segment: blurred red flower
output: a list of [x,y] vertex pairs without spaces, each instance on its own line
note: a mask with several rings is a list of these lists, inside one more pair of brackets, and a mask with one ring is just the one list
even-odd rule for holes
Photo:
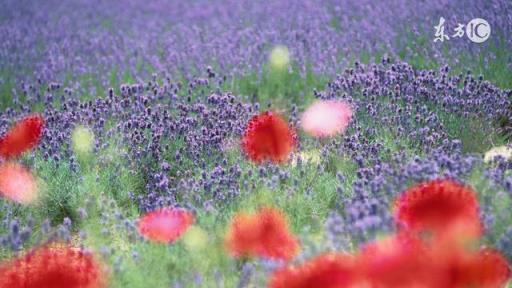
[[403,287],[443,287],[438,285],[446,279],[438,272],[442,269],[432,264],[430,251],[426,245],[418,238],[411,234],[399,233],[377,241],[370,243],[363,247],[358,257],[362,275],[364,276],[367,287],[392,287],[396,288]]
[[296,144],[296,136],[295,132],[282,117],[274,112],[264,112],[255,116],[249,121],[242,139],[242,147],[247,156],[254,162],[259,163],[266,161],[271,161],[275,163],[281,163],[287,160],[289,156]]
[[294,257],[299,251],[299,245],[298,240],[288,229],[288,223],[283,213],[273,208],[267,207],[263,207],[256,214],[239,213],[234,217],[230,225],[226,240],[226,249],[235,257],[252,256],[256,256],[274,259],[288,260]]
[[166,207],[152,211],[146,214],[139,220],[138,227],[139,233],[151,241],[166,243],[172,242],[180,238],[181,236],[195,220],[194,215],[190,212],[183,209]]
[[472,287],[495,288],[505,287],[505,285],[511,276],[510,266],[505,257],[495,250],[488,248],[482,248],[478,252],[466,253],[453,257],[452,261],[447,261],[443,263],[451,263],[447,268],[449,279],[448,277],[449,282],[445,287]]
[[0,264],[0,288],[27,288],[31,287],[46,288],[94,288],[107,287],[107,283],[106,275],[101,264],[97,260],[91,253],[71,247],[62,247],[58,248],[45,246],[29,252],[23,256],[13,259],[8,260]]
[[464,247],[446,247],[434,245],[428,245],[413,234],[400,233],[382,240],[371,243],[364,247],[358,256],[361,269],[360,272],[365,281],[361,281],[362,287],[375,287],[379,288],[394,287],[449,288],[477,287],[494,288],[504,287],[511,275],[509,264],[504,256],[492,249],[484,248],[476,252],[470,251]]
[[279,269],[274,272],[269,282],[268,287],[273,288],[315,288],[320,287],[324,288],[351,287],[360,287],[360,276],[358,270],[356,261],[353,256],[342,254],[324,254],[306,262],[299,266],[292,266]]
[[347,102],[334,100],[322,100],[314,103],[304,112],[301,118],[301,124],[304,131],[314,137],[327,137],[332,136],[338,133],[343,133],[346,129],[352,118],[353,113],[351,107]]
[[33,115],[25,118],[14,125],[5,135],[0,138],[0,156],[4,158],[9,158],[16,157],[33,148],[37,145],[41,137],[44,124],[44,121],[42,117],[38,115]]
[[36,182],[30,171],[20,164],[12,162],[6,162],[1,164],[0,165],[0,195],[5,198],[23,204],[29,204],[36,200],[37,196],[37,187]]
[[479,209],[476,194],[470,187],[464,186],[451,180],[436,180],[428,182],[422,183],[411,188],[404,192],[397,200],[395,204],[395,217],[400,228],[418,232],[429,232],[441,237],[448,238],[462,237],[463,238],[476,238],[480,236],[482,232],[482,226],[479,217]]

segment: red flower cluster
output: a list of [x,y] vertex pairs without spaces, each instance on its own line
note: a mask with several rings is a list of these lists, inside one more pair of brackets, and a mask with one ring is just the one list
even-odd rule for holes
[[288,224],[283,213],[273,208],[264,207],[254,214],[239,213],[234,218],[230,226],[226,239],[226,249],[235,257],[252,256],[256,256],[274,259],[288,260],[294,257],[299,251],[299,246],[297,238],[288,231]]
[[371,287],[436,287],[438,274],[432,265],[429,258],[427,249],[419,239],[404,233],[399,234],[368,244],[362,248],[359,254],[359,262],[361,275],[364,275],[364,280]]
[[292,266],[277,270],[273,275],[269,282],[269,287],[274,288],[315,288],[320,287],[324,288],[351,287],[355,287],[353,284],[360,278],[358,274],[358,269],[356,269],[356,260],[353,256],[342,254],[323,254],[297,267]]
[[469,187],[464,186],[450,180],[436,180],[422,183],[409,189],[400,196],[396,202],[395,207],[395,218],[399,228],[420,233],[429,233],[436,237],[436,240],[448,234],[457,233],[453,236],[462,236],[461,233],[465,233],[466,236],[475,238],[481,236],[482,230],[482,226],[480,222],[478,210],[478,201],[475,192]]
[[167,243],[172,242],[180,238],[181,236],[194,221],[195,218],[193,214],[183,209],[173,208],[169,208],[167,207],[150,212],[146,214],[139,220],[138,227],[139,233],[148,239],[156,242]]
[[466,256],[462,263],[463,265],[458,264],[462,269],[459,268],[457,282],[457,286],[462,287],[474,287],[478,286],[483,287],[502,287],[508,280],[511,276],[511,272],[509,266],[509,264],[503,255],[497,251],[490,248],[483,248],[477,252]]
[[281,163],[287,160],[289,156],[296,144],[296,136],[295,132],[281,116],[273,112],[265,112],[255,116],[249,121],[242,139],[242,147],[247,156],[254,162],[259,163],[266,161],[271,161],[275,163]]
[[27,288],[31,287],[48,288],[96,288],[107,287],[106,275],[101,264],[89,253],[75,248],[69,247],[58,248],[54,247],[43,247],[32,251],[21,257],[4,262],[0,264],[0,288]]
[[511,275],[509,263],[498,251],[484,247],[476,251],[469,248],[463,240],[477,241],[482,231],[478,215],[478,202],[472,189],[450,180],[437,180],[420,184],[404,192],[397,200],[395,214],[399,229],[397,234],[366,245],[353,257],[345,256],[321,256],[307,262],[299,267],[290,267],[277,270],[268,285],[273,288],[286,287],[355,287],[398,288],[402,287],[441,288],[478,287],[495,288],[504,287]]
[[23,153],[35,147],[38,143],[41,137],[44,124],[44,121],[42,117],[38,115],[33,115],[25,118],[13,126],[5,135],[0,138],[0,157],[6,158],[10,158],[19,156]]
[[368,245],[363,248],[359,256],[360,273],[364,276],[361,283],[365,283],[371,287],[444,287],[448,288],[469,287],[503,287],[510,277],[509,265],[504,257],[497,251],[487,248],[483,248],[478,251],[468,251],[462,247],[446,249],[444,247],[432,246],[411,234],[399,233],[388,238]]

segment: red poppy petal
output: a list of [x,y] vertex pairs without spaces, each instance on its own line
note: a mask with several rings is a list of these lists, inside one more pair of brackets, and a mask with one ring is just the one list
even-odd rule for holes
[[429,249],[425,246],[421,240],[410,234],[400,233],[369,244],[363,248],[359,256],[360,266],[367,283],[371,283],[370,287],[442,287],[437,285],[445,280],[438,271],[439,268],[431,264],[432,263]]
[[296,144],[296,135],[294,131],[283,118],[273,112],[265,112],[253,117],[248,124],[242,139],[242,147],[244,151],[251,160],[257,163],[260,163],[268,160],[276,163],[280,163],[286,160]]
[[450,230],[453,225],[460,225],[462,222],[467,228],[474,227],[473,232],[474,230],[477,237],[481,232],[481,225],[478,213],[478,204],[476,193],[469,187],[464,186],[450,180],[436,180],[417,185],[404,192],[398,199],[395,204],[396,210],[395,216],[400,227],[412,230],[439,233]]
[[251,256],[256,256],[274,259],[288,260],[294,257],[298,253],[299,249],[298,239],[288,230],[288,224],[284,215],[279,211],[275,209],[266,207],[260,209],[256,214],[250,214],[240,213],[234,217],[226,237],[226,248],[234,257]]
[[148,213],[142,217],[139,221],[138,227],[139,233],[148,239],[157,242],[168,243],[177,240],[188,228],[194,221],[194,217],[193,214],[183,209],[173,208],[162,208]]
[[226,248],[232,255],[236,257],[240,257],[250,253],[252,254],[258,244],[260,232],[260,225],[258,225],[258,219],[254,215],[243,213],[238,213],[233,219],[228,232],[226,239]]
[[101,264],[89,253],[75,248],[69,247],[58,248],[52,247],[43,247],[32,251],[23,256],[14,259],[8,260],[0,264],[0,287],[10,288],[19,287],[37,287],[68,288],[97,288],[106,287],[106,278]]
[[342,254],[324,254],[304,263],[298,267],[292,266],[277,270],[272,276],[268,286],[271,288],[313,288],[320,287],[325,288],[348,287],[357,287],[360,282],[355,259],[351,256]]
[[510,266],[505,257],[495,250],[488,248],[483,248],[476,253],[459,256],[449,271],[451,271],[453,283],[451,287],[474,287],[497,288],[505,286],[511,276]]
[[25,118],[13,126],[5,135],[0,138],[0,156],[6,158],[16,157],[33,148],[37,145],[41,137],[44,124],[44,119],[38,115],[33,115]]

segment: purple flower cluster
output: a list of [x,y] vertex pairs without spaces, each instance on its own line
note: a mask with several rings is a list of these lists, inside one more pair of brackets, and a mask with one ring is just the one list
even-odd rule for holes
[[[209,65],[214,65],[222,75],[230,76],[260,70],[272,46],[280,44],[287,46],[300,71],[305,72],[310,65],[314,72],[333,75],[346,67],[350,58],[368,55],[375,58],[385,53],[392,57],[415,61],[419,58],[426,58],[441,64],[451,62],[456,65],[461,53],[467,53],[469,58],[489,63],[495,59],[495,54],[486,52],[493,47],[512,47],[510,36],[512,29],[510,17],[512,6],[508,1],[495,0],[490,2],[458,1],[411,2],[402,0],[392,2],[343,0],[339,1],[324,1],[316,0],[259,2],[226,0],[221,3],[210,1],[195,1],[184,3],[172,1],[126,1],[122,3],[99,1],[94,2],[79,0],[66,2],[54,1],[28,4],[11,0],[4,3],[0,26],[0,65],[11,75],[2,81],[15,81],[16,86],[40,81],[52,89],[62,86],[94,96],[102,94],[113,79],[147,79],[154,72],[166,71],[174,77],[181,75],[189,79]],[[481,45],[476,45],[467,39],[454,39],[445,45],[430,45],[440,16],[446,18],[448,34],[459,23],[466,23],[477,16],[491,21],[493,34],[489,41]]]
[[8,250],[15,251],[19,251],[28,240],[32,232],[32,227],[33,223],[29,220],[27,226],[21,226],[20,221],[15,218],[9,222],[9,217],[2,218],[2,225],[8,227],[1,227],[9,232],[0,238],[0,244]]

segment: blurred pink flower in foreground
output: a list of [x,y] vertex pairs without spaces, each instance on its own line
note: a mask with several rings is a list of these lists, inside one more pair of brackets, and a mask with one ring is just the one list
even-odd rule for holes
[[301,120],[302,127],[304,131],[314,137],[329,137],[339,133],[343,133],[346,129],[352,117],[353,113],[351,107],[347,102],[334,100],[321,100],[312,104],[303,114]]
[[11,162],[6,162],[0,165],[0,195],[10,200],[23,204],[28,204],[33,202],[37,197],[37,189],[36,182],[30,171],[20,164]]

